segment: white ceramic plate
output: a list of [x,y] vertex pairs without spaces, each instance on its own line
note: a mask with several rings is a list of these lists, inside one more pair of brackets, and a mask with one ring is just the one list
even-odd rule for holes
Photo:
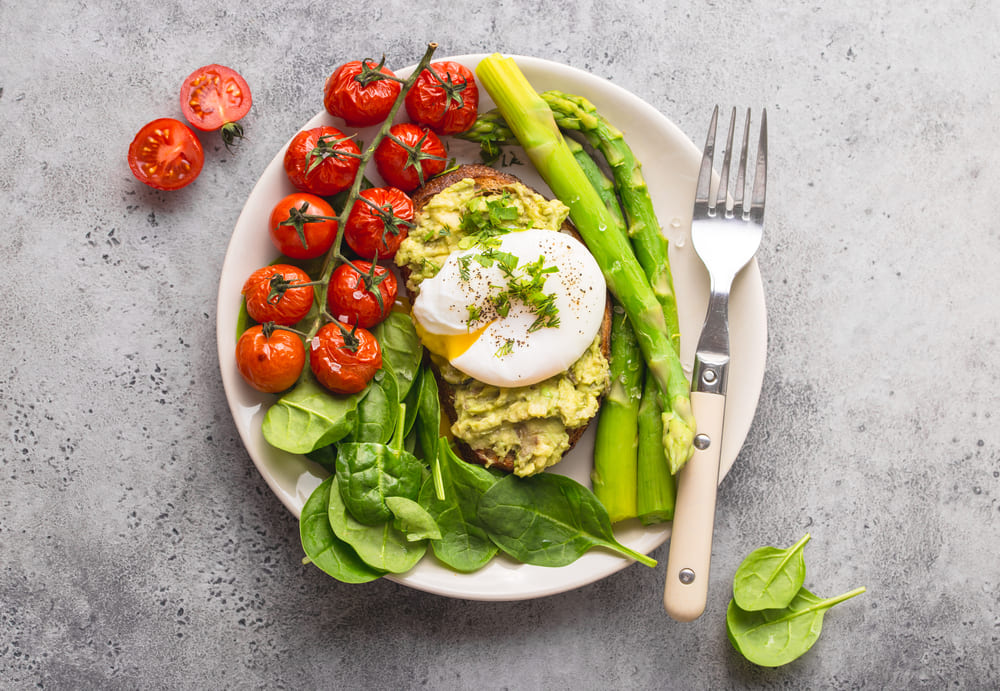
[[[707,304],[708,276],[689,243],[691,212],[701,151],[670,120],[633,94],[597,76],[557,63],[530,57],[514,57],[537,91],[555,88],[587,97],[609,121],[622,130],[642,164],[660,222],[668,238],[682,333],[682,360],[688,373]],[[242,283],[252,271],[275,260],[276,252],[268,239],[267,224],[272,205],[294,190],[283,171],[283,146],[263,173],[249,197],[235,227],[222,268],[217,306],[217,336],[222,377],[227,397],[241,438],[258,470],[281,502],[297,517],[309,495],[327,473],[307,459],[275,449],[262,438],[261,427],[264,414],[276,397],[257,393],[242,380],[235,365],[234,349]],[[628,566],[630,562],[597,548],[567,567],[553,568],[522,565],[500,556],[472,575],[452,572],[429,556],[408,573],[390,578],[409,587],[457,598],[480,600],[521,600],[558,593],[589,584]],[[766,315],[759,267],[753,261],[735,282],[730,310],[732,354],[721,468],[723,477],[734,462],[752,422],[763,379],[766,345]],[[616,526],[616,536],[623,543],[646,554],[664,543],[669,535],[669,525],[645,528],[635,520]],[[555,470],[590,486],[593,444],[593,427]],[[529,163],[511,166],[509,170],[538,191],[552,195]],[[461,162],[478,162],[478,145],[451,139],[449,152]],[[329,123],[350,132],[342,122],[322,112],[303,125],[304,129]],[[484,54],[449,58],[474,69]],[[480,89],[482,111],[494,107],[484,89]],[[362,142],[371,141],[374,127],[358,134]],[[368,169],[369,178],[380,183],[373,164]],[[396,72],[405,78],[414,66]]]

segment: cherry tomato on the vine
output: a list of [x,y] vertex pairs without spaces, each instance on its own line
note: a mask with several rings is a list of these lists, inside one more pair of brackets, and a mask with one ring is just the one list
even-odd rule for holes
[[408,234],[408,228],[414,217],[414,205],[410,197],[397,187],[371,188],[360,192],[359,198],[353,205],[345,226],[344,239],[350,248],[359,255],[367,259],[382,259],[392,257]]
[[337,267],[332,274],[327,293],[327,307],[332,316],[342,322],[364,328],[370,328],[385,319],[391,310],[397,296],[398,290],[397,280],[392,272],[383,266],[365,261],[354,261],[353,265],[345,263]]
[[428,126],[438,134],[446,135],[462,132],[470,128],[475,121],[478,113],[479,93],[472,71],[457,62],[443,61],[432,63],[420,74],[405,98],[406,110],[411,120]]
[[271,213],[269,224],[269,234],[272,242],[279,251],[286,256],[296,259],[311,259],[325,254],[331,247],[336,237],[338,224],[333,207],[322,198],[308,193],[297,192],[286,196],[276,204]]
[[258,269],[245,281],[242,292],[245,297],[247,312],[251,318],[260,323],[271,322],[280,325],[292,325],[303,319],[312,307],[314,299],[314,290],[312,285],[295,286],[311,282],[310,277],[302,270],[289,264],[275,264]]
[[252,104],[252,96],[248,84],[240,74],[230,68],[220,65],[212,64],[198,68],[183,81],[180,94],[180,103],[183,113],[192,126],[203,131],[214,131],[221,128],[223,141],[229,149],[236,140],[243,137],[243,127],[237,123],[248,111]]
[[382,365],[381,347],[373,335],[364,328],[352,328],[339,322],[331,322],[322,326],[310,342],[310,366],[318,381],[326,388],[336,393],[347,394],[356,393],[364,389]]
[[447,153],[440,139],[430,129],[411,123],[398,123],[391,127],[388,134],[379,144],[374,153],[374,158],[378,172],[389,184],[406,192],[413,191],[435,175],[443,171],[447,165]]
[[332,196],[350,187],[360,166],[360,149],[357,144],[339,129],[329,126],[300,131],[289,144],[284,159],[284,167],[291,182],[300,190],[321,196]]
[[173,118],[160,118],[143,126],[132,141],[128,153],[129,166],[136,178],[145,184],[156,189],[168,191],[179,189],[193,182],[201,172],[204,162],[203,147],[194,132],[183,123]]
[[[324,106],[331,115],[342,118],[350,127],[365,127],[379,123],[385,120],[401,90],[401,83],[394,80],[395,74],[384,66],[384,61],[377,64],[372,59],[365,59],[363,66],[361,61],[352,61],[338,67],[327,80],[324,87]],[[380,78],[379,74],[385,75],[392,78]]]
[[271,330],[270,326],[255,325],[246,330],[239,338],[236,348],[236,361],[239,372],[248,383],[257,390],[268,393],[275,393],[283,391],[294,385],[300,376],[305,363],[305,348],[300,337],[295,333],[279,328]]

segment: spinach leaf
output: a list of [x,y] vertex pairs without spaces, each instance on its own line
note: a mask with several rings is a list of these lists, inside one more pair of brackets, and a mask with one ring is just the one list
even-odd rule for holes
[[271,445],[291,453],[305,454],[340,440],[355,428],[358,405],[367,392],[367,388],[358,394],[346,395],[334,394],[323,387],[310,374],[269,408],[262,425],[263,436]]
[[389,521],[376,525],[368,525],[361,523],[351,516],[342,500],[335,475],[329,494],[328,515],[329,523],[335,535],[353,548],[364,562],[373,568],[393,573],[402,573],[408,571],[419,562],[426,552],[427,540],[412,542]]
[[422,368],[417,370],[416,377],[403,401],[405,405],[405,415],[403,432],[404,436],[408,437],[414,428],[418,418],[419,406],[419,398],[421,390],[421,381],[424,375],[424,371]]
[[734,577],[733,598],[737,606],[744,611],[753,611],[786,607],[790,603],[802,586],[806,575],[806,570],[803,549],[811,536],[807,533],[804,537],[788,549],[781,549],[769,546],[760,548],[751,552],[738,568]]
[[499,478],[483,467],[467,463],[455,455],[446,439],[440,438],[437,456],[440,460],[441,477],[444,489],[443,498],[438,496],[433,478],[428,478],[421,488],[419,501],[430,513],[436,521],[441,531],[440,538],[431,540],[431,547],[436,557],[445,564],[459,572],[471,572],[480,568],[492,559],[498,549],[488,535],[477,514],[477,506],[480,498]]
[[386,503],[395,517],[394,526],[406,536],[407,540],[412,541],[427,539],[440,539],[441,533],[439,527],[431,514],[417,502],[403,497],[391,496],[386,498]]
[[399,402],[405,398],[414,381],[423,356],[423,350],[411,318],[407,313],[393,310],[387,318],[373,328],[372,331],[382,348],[383,362],[389,361],[397,377]]
[[589,489],[570,478],[548,472],[525,478],[509,475],[498,481],[480,497],[477,514],[487,529],[491,538],[504,552],[524,563],[543,566],[562,566],[570,564],[591,548],[599,545],[654,568],[656,560],[623,545],[615,539],[607,511]]
[[302,510],[300,520],[300,538],[306,557],[305,561],[310,562],[337,580],[348,583],[364,583],[379,578],[383,573],[369,566],[360,559],[354,549],[338,538],[333,532],[329,522],[328,509],[332,478],[328,478],[313,491]]
[[339,444],[336,462],[336,470],[341,497],[351,515],[361,523],[376,524],[390,520],[394,516],[384,500],[390,496],[401,496],[415,501],[419,495],[423,468],[421,462],[409,452],[382,444],[367,442],[349,442]]
[[441,413],[437,380],[429,367],[424,367],[419,378],[418,411],[417,431],[423,452],[425,464],[431,469],[434,480],[434,486],[437,498],[442,501],[445,497],[445,491],[441,473],[441,448],[438,443],[441,426]]
[[368,393],[358,406],[357,426],[351,438],[355,441],[385,443],[389,441],[395,429],[400,408],[397,379],[389,361],[383,359],[383,366],[375,375],[368,388]]
[[822,599],[804,588],[800,589],[786,608],[747,612],[739,608],[733,600],[729,604],[726,617],[727,634],[734,648],[752,663],[768,667],[776,667],[792,661],[808,651],[819,637],[825,612],[831,607],[865,591],[864,586],[834,598]]
[[337,444],[333,443],[319,448],[305,454],[308,459],[320,465],[331,474],[335,473],[336,469],[335,463],[337,452]]

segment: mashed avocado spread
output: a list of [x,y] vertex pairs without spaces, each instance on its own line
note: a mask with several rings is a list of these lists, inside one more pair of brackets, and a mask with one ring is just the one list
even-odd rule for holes
[[[444,380],[455,390],[456,420],[451,428],[452,434],[474,449],[490,450],[500,459],[514,452],[515,474],[522,476],[535,474],[558,462],[569,447],[569,430],[585,425],[598,411],[600,397],[609,385],[608,363],[601,351],[599,334],[588,349],[567,371],[530,386],[514,388],[501,388],[476,381],[450,365],[444,358],[431,355]],[[471,179],[465,179],[444,190],[429,201],[415,219],[415,224],[397,252],[395,261],[411,271],[407,286],[412,293],[418,292],[420,283],[438,272],[449,254],[468,246],[471,223],[463,222],[469,216],[502,213],[505,227],[524,229],[537,228],[558,231],[568,214],[568,208],[557,200],[548,200],[518,183],[505,187],[503,192],[482,193]]]

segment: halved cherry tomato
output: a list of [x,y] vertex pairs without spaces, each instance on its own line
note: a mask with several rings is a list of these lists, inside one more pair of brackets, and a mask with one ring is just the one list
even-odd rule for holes
[[311,194],[298,192],[288,195],[278,202],[272,211],[269,224],[269,234],[273,244],[283,255],[296,259],[308,259],[320,256],[327,252],[335,240],[338,226],[334,209],[322,198]]
[[394,274],[383,266],[360,260],[349,264],[342,264],[334,270],[328,287],[327,304],[330,314],[339,321],[364,328],[370,328],[385,319],[388,315],[396,298],[398,291],[397,281]]
[[145,184],[156,189],[169,191],[179,189],[193,182],[201,172],[204,162],[203,148],[195,133],[183,123],[173,118],[161,118],[144,125],[136,135],[129,148],[128,157],[129,166],[136,178]]
[[443,171],[447,164],[447,153],[440,139],[429,129],[412,123],[398,123],[391,127],[388,134],[379,144],[374,153],[374,159],[379,173],[389,184],[407,192],[413,191],[435,175]]
[[395,77],[394,73],[384,66],[384,60],[377,65],[372,59],[365,59],[363,68],[361,61],[352,61],[338,67],[327,80],[324,87],[324,106],[331,115],[342,118],[350,127],[364,127],[379,123],[385,120],[401,90],[401,83],[393,79],[379,78],[379,74]]
[[284,167],[291,182],[300,190],[321,196],[332,196],[350,187],[360,166],[360,147],[339,129],[327,125],[316,128],[300,131],[289,144],[284,159]]
[[296,334],[287,330],[276,328],[272,330],[270,326],[255,325],[246,330],[239,338],[236,348],[236,361],[239,372],[248,383],[257,390],[268,393],[275,393],[286,390],[297,382],[305,363],[305,348],[300,337]]
[[310,283],[311,279],[303,270],[289,264],[274,264],[257,270],[245,281],[242,291],[246,301],[247,312],[251,318],[260,323],[271,322],[280,325],[292,325],[303,319],[312,307],[314,300],[314,290],[311,284],[295,288],[294,285]]
[[351,328],[339,322],[330,322],[321,327],[310,342],[310,366],[318,381],[326,388],[336,393],[347,394],[356,393],[364,389],[382,365],[381,347],[373,335],[364,328]]
[[463,132],[471,127],[477,118],[479,93],[472,71],[457,62],[444,61],[432,63],[420,74],[405,98],[406,110],[411,120],[428,126],[438,134],[446,135]]
[[408,228],[414,217],[414,203],[404,192],[394,187],[387,188],[371,188],[360,192],[359,198],[354,204],[345,226],[344,239],[350,248],[360,256],[371,259],[392,257],[408,234]]
[[252,104],[252,96],[248,84],[242,76],[230,68],[221,65],[211,64],[197,69],[184,80],[180,94],[180,104],[185,117],[196,128],[203,131],[214,131],[221,128],[223,140],[227,147],[231,147],[235,140],[243,137],[243,127],[237,123],[248,111]]

